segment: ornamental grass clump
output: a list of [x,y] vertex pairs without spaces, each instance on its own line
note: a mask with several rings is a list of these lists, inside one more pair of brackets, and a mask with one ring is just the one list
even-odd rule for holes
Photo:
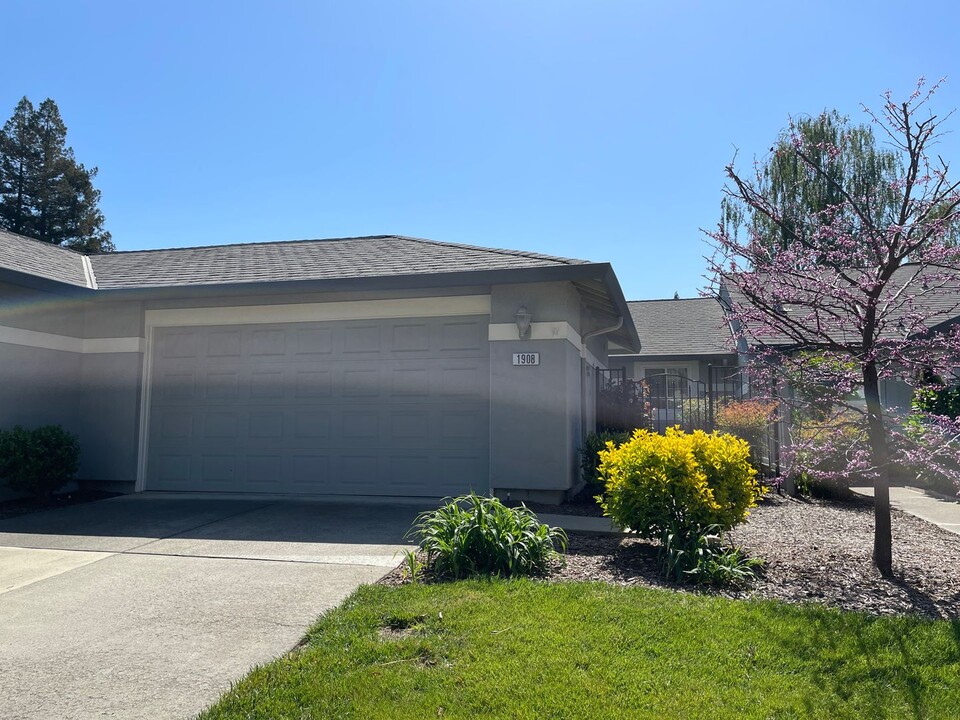
[[438,509],[421,513],[407,535],[416,540],[427,558],[426,565],[435,577],[457,579],[475,576],[494,576],[505,577],[543,575],[552,561],[561,559],[567,548],[567,536],[563,530],[540,523],[536,515],[525,506],[510,508],[494,497],[485,497],[472,494],[451,499]]

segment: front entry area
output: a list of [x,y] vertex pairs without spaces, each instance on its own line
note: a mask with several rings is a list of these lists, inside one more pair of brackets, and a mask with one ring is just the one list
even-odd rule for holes
[[154,327],[152,331],[148,374],[145,485],[146,490],[437,497],[475,490],[485,492],[489,486],[489,352],[487,315],[454,317],[235,325]]

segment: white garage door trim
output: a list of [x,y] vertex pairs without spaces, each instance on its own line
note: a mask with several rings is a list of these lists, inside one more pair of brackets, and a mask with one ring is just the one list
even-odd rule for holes
[[145,344],[143,360],[137,475],[135,489],[139,493],[146,489],[147,463],[152,386],[152,364],[154,341],[154,329],[160,327],[188,326],[241,325],[277,323],[316,322],[339,320],[374,320],[413,317],[443,317],[490,314],[490,295],[467,295],[356,301],[255,306],[240,306],[146,310],[145,315]]

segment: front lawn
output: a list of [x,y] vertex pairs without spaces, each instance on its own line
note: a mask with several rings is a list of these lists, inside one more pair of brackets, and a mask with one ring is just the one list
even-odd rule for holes
[[526,581],[472,581],[446,584],[365,587],[314,625],[304,647],[251,673],[201,718],[316,718],[620,718],[737,718],[954,718],[960,705],[960,623],[912,618],[880,618],[804,605],[737,601],[717,597],[590,583],[546,583]]

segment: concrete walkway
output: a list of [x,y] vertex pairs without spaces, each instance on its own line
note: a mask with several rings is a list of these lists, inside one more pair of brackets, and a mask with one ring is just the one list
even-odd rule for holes
[[[927,493],[919,489],[910,487],[890,487],[891,506],[934,524],[949,532],[960,535],[960,502],[943,497]],[[872,487],[857,487],[851,489],[857,494],[873,498],[874,492]]]
[[625,531],[614,524],[610,518],[604,517],[594,517],[558,514],[537,514],[541,522],[554,527],[559,527],[568,532],[574,532],[588,534],[623,534]]
[[290,650],[319,615],[336,605],[361,584],[374,582],[398,564],[407,545],[402,537],[420,508],[416,506],[143,496],[125,497],[0,520],[0,716],[5,720],[96,718],[149,718],[158,720],[190,718],[215,700],[252,667]]

